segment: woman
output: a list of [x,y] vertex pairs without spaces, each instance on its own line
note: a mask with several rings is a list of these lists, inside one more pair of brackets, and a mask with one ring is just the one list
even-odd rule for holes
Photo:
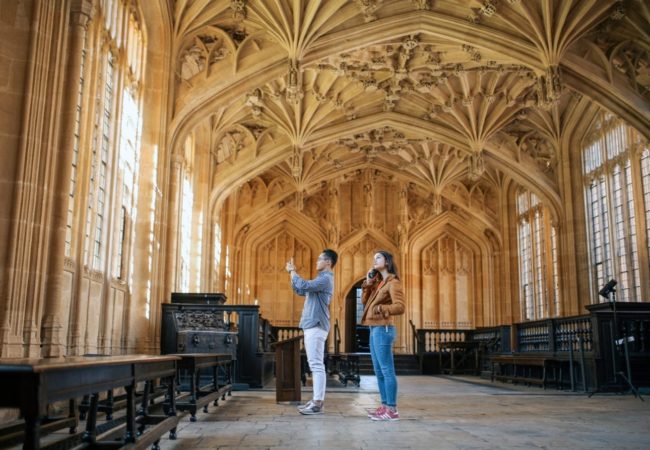
[[381,406],[374,411],[368,414],[369,418],[376,421],[394,421],[399,420],[399,414],[397,410],[397,382],[395,372],[393,354],[393,346],[396,336],[396,331],[393,320],[393,316],[403,314],[405,309],[403,289],[391,254],[385,251],[379,251],[374,256],[374,264],[362,286],[363,293],[362,300],[364,307],[361,323],[370,327],[370,348],[372,361],[381,397]]

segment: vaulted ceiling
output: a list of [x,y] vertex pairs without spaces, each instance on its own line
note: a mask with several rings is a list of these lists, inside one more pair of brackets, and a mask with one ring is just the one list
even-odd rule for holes
[[188,135],[202,129],[206,151],[211,152],[213,201],[222,200],[251,178],[281,179],[286,193],[308,193],[345,174],[370,168],[386,172],[422,191],[453,200],[453,186],[498,185],[505,175],[542,193],[555,205],[559,203],[558,166],[562,156],[561,143],[567,127],[573,127],[586,105],[598,104],[623,117],[648,137],[650,133],[650,6],[647,1],[559,0],[178,0],[174,1],[175,91],[171,145],[179,150]]

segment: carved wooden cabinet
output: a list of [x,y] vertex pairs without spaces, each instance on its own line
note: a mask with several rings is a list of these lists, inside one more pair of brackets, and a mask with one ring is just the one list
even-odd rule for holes
[[181,299],[177,296],[172,303],[162,303],[161,350],[162,354],[181,353],[231,353],[235,361],[234,370],[235,385],[246,385],[254,387],[261,387],[273,377],[274,353],[266,352],[262,346],[263,340],[260,336],[260,326],[259,305],[249,305],[201,304],[198,299],[193,303],[175,303]]

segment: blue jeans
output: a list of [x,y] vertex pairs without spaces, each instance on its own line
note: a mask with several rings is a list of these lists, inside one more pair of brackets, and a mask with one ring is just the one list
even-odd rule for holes
[[396,338],[396,328],[392,326],[370,326],[370,351],[375,374],[376,374],[382,404],[395,408],[397,395],[397,381],[394,368],[393,349],[393,344]]

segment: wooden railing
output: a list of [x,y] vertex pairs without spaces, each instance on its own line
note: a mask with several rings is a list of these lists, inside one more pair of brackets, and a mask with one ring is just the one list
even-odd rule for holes
[[418,350],[418,354],[440,351],[439,343],[448,342],[468,341],[468,334],[472,330],[444,329],[418,329],[417,332]]
[[516,352],[525,353],[534,352],[557,353],[582,350],[588,352],[592,351],[593,340],[591,315],[576,316],[559,319],[550,319],[514,324],[517,338]]
[[511,347],[510,342],[510,326],[499,326],[495,327],[488,327],[478,328],[472,332],[471,340],[480,343],[485,353],[489,354],[498,353],[509,352]]
[[[492,357],[505,358],[538,358],[564,368],[565,372],[560,371],[555,380],[557,384],[569,384],[573,390],[575,381],[586,390],[602,388],[608,383],[618,382],[618,374],[622,370],[630,375],[634,382],[642,386],[650,385],[650,366],[647,362],[650,358],[650,302],[618,302],[614,304],[600,304],[588,305],[589,314],[577,316],[543,320],[469,330],[453,329],[418,329],[410,322],[414,351],[418,356],[423,373],[439,373],[448,351],[453,345],[440,346],[446,342],[469,342],[478,343],[478,350],[482,368],[486,367]],[[626,353],[629,357],[629,362],[625,360]],[[460,349],[468,345],[459,345]]]
[[559,352],[582,351],[591,352],[593,349],[593,341],[592,322],[590,316],[577,316],[558,319],[554,321],[553,333],[554,351]]
[[[304,335],[303,334],[303,330],[299,327],[285,326],[273,326],[273,334],[276,338],[276,342],[285,340]],[[301,349],[303,348],[302,346],[303,344],[301,342]]]

